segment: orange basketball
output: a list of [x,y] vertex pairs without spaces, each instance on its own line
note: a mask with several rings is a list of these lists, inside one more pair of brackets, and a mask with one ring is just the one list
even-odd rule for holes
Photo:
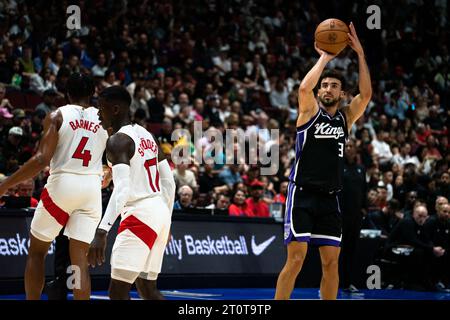
[[333,18],[325,20],[318,25],[315,32],[315,40],[317,44],[318,48],[332,54],[336,54],[343,50],[347,45],[349,29],[347,25],[343,21]]

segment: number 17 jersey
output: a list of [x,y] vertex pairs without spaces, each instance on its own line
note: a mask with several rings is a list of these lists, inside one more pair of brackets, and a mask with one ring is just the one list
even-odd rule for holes
[[344,113],[338,110],[332,118],[323,108],[319,107],[318,112],[305,124],[297,128],[296,145],[296,153],[295,162],[292,167],[289,179],[298,186],[307,189],[326,193],[338,191],[342,189],[342,178],[344,167],[344,163],[345,141],[348,135],[346,119]]
[[158,161],[158,146],[152,134],[138,124],[132,124],[121,127],[121,128],[118,132],[129,136],[134,142],[135,146],[135,150],[134,154],[130,160],[130,193],[128,203],[156,196],[161,194],[161,190],[159,178]]
[[50,174],[53,175],[63,173],[69,173],[83,175],[102,175],[102,158],[108,137],[107,133],[100,124],[98,113],[98,109],[92,107],[86,108],[76,105],[69,104],[59,108],[63,121],[58,133],[58,142],[50,164]]

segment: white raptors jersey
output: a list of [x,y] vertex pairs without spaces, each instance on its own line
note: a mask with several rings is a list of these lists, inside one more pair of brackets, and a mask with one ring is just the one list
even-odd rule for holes
[[106,146],[108,135],[99,122],[98,109],[92,107],[86,108],[76,105],[66,105],[59,108],[62,115],[63,121],[58,133],[59,137],[56,149],[50,164],[50,174],[69,173],[87,175],[91,174],[102,175],[102,156]]
[[135,152],[133,156],[130,160],[130,191],[128,203],[142,199],[159,195],[161,195],[161,188],[159,179],[158,160],[158,147],[153,137],[146,129],[139,125],[134,124],[132,125],[127,125],[122,127],[118,132],[128,135],[135,142]]

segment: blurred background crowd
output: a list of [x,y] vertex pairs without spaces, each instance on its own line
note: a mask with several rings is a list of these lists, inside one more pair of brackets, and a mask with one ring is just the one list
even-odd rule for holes
[[[346,150],[347,162],[355,163],[364,175],[361,200],[358,205],[362,228],[380,230],[388,244],[403,244],[396,237],[406,237],[398,226],[403,220],[411,224],[419,238],[407,245],[420,246],[428,257],[448,257],[449,240],[448,231],[450,184],[448,128],[450,94],[449,53],[449,8],[446,0],[359,1],[355,4],[345,0],[317,1],[262,0],[120,1],[96,0],[78,2],[81,10],[81,30],[69,31],[66,26],[68,1],[0,1],[0,180],[12,173],[34,153],[42,131],[42,122],[46,114],[65,103],[65,82],[72,72],[88,73],[95,79],[97,93],[106,87],[117,84],[125,86],[133,98],[131,107],[133,121],[147,127],[160,141],[164,153],[169,157],[174,147],[185,144],[191,152],[192,163],[173,166],[177,189],[175,209],[206,208],[236,216],[269,217],[274,204],[285,204],[289,171],[295,157],[294,151],[297,113],[297,90],[301,80],[318,58],[313,45],[315,27],[325,18],[336,17],[354,24],[364,48],[372,78],[373,97],[365,113],[352,128],[352,148]],[[202,139],[199,146],[184,136],[172,138],[172,131],[182,127],[192,132],[194,121],[201,121],[202,128],[225,133],[226,129],[242,129],[247,141],[257,135],[259,144],[268,148],[273,145],[279,148],[279,171],[274,175],[260,176],[261,164],[250,164],[247,145],[243,163],[225,164],[225,151],[216,155],[209,141]],[[343,106],[358,92],[358,66],[356,54],[349,47],[328,65],[341,71],[346,80],[346,95]],[[48,173],[44,172],[35,179],[10,190],[9,195],[33,196],[31,206],[36,204]],[[371,30],[366,27],[366,7],[374,4],[381,8],[381,30]],[[213,155],[216,160],[212,165],[195,162],[195,153],[203,151]],[[280,129],[279,139],[273,140],[270,129]],[[439,239],[433,238],[438,229],[446,230]],[[110,192],[107,188],[104,192],[106,202]]]

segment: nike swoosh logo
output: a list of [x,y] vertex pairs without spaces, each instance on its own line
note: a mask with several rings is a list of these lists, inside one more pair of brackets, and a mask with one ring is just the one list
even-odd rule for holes
[[251,246],[253,253],[257,256],[258,256],[264,251],[265,251],[268,246],[275,240],[276,236],[273,236],[265,241],[258,245],[257,245],[255,241],[255,237],[253,234],[251,242]]

